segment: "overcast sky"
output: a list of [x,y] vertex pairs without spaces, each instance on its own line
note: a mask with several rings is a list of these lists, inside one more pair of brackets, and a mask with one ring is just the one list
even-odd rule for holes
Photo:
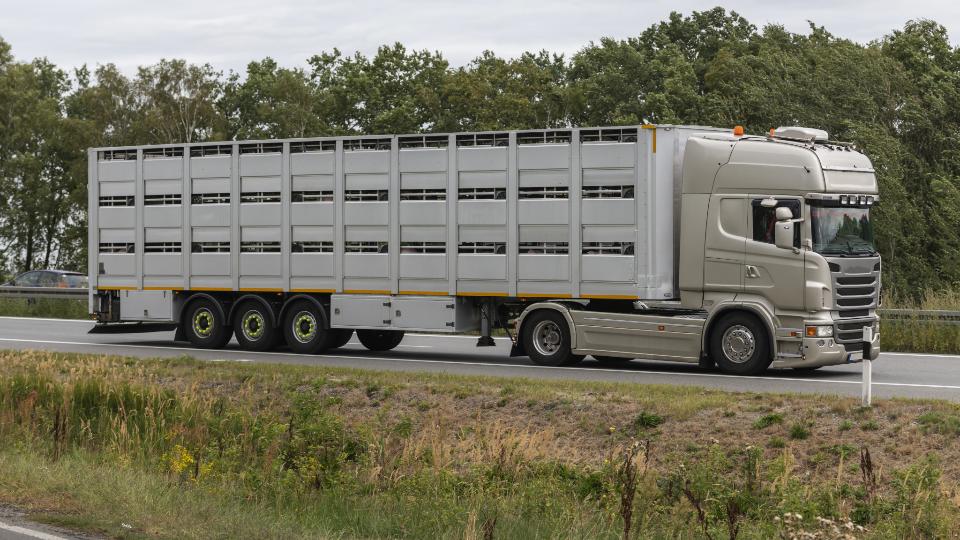
[[199,63],[209,62],[219,69],[242,71],[249,60],[271,56],[285,66],[304,65],[307,57],[336,47],[345,52],[374,53],[378,45],[399,41],[411,48],[438,50],[454,65],[463,65],[487,48],[502,56],[514,56],[524,51],[544,49],[569,55],[601,37],[623,38],[636,35],[674,10],[687,14],[720,5],[739,13],[759,27],[776,22],[795,32],[807,32],[808,19],[836,34],[862,43],[882,37],[911,19],[931,18],[945,25],[955,45],[960,37],[960,5],[954,0],[856,0],[742,0],[725,2],[690,0],[554,0],[548,1],[460,0],[383,1],[369,0],[151,0],[36,0],[25,2],[6,0],[7,8],[0,19],[0,36],[13,46],[14,55],[21,60],[44,56],[64,68],[86,64],[114,63],[127,73],[161,58],[180,57]]

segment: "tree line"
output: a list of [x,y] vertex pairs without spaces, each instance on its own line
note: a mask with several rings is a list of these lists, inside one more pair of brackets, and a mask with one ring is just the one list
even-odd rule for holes
[[361,134],[437,132],[663,123],[744,127],[757,134],[782,124],[825,128],[833,139],[854,142],[873,159],[881,186],[881,203],[874,211],[879,248],[884,257],[886,286],[903,295],[960,284],[960,49],[952,46],[945,28],[933,21],[918,19],[867,44],[854,43],[811,23],[807,33],[792,33],[775,24],[759,28],[738,14],[717,8],[687,15],[676,13],[627,39],[593,41],[568,58],[542,50],[506,59],[487,51],[463,67],[451,66],[440,52],[408,50],[401,44],[380,47],[373,56],[326,51],[308,58],[305,67],[283,67],[270,58],[250,62],[244,73],[222,73],[210,66],[165,59],[127,75],[111,64],[65,70],[44,59],[16,61],[9,45],[0,38],[0,267],[9,272],[39,267],[86,268],[86,147],[101,146]]

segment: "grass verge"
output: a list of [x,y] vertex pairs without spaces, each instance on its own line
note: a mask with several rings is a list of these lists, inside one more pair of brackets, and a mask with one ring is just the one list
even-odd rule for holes
[[42,352],[0,352],[0,501],[27,509],[32,518],[122,538],[288,538],[293,537],[528,538],[717,537],[766,538],[843,529],[855,538],[944,537],[960,525],[956,488],[960,467],[960,407],[943,402],[890,400],[864,411],[851,398],[731,393],[693,388],[396,373],[333,368],[198,362],[192,359],[148,360]]
[[0,316],[50,318],[75,319],[89,319],[87,299],[52,298],[24,299],[0,298]]

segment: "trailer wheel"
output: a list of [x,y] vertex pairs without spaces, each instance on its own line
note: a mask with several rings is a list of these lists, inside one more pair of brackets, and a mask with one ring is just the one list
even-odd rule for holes
[[327,343],[328,348],[340,348],[347,344],[353,335],[353,330],[349,329],[335,328],[328,331],[329,335],[328,344]]
[[602,365],[607,366],[620,366],[625,365],[632,361],[632,358],[609,356],[595,355],[591,355],[596,361]]
[[722,317],[712,329],[710,337],[710,355],[721,370],[728,373],[752,375],[762,373],[772,361],[768,334],[762,323],[753,316],[743,313],[733,313]]
[[229,341],[232,333],[220,309],[213,301],[203,298],[190,303],[186,311],[182,324],[187,338],[195,347],[208,349],[216,349],[224,347]]
[[326,314],[312,302],[305,300],[300,300],[295,302],[287,308],[283,323],[283,332],[285,340],[292,351],[301,354],[316,354],[322,352],[326,349],[330,334],[330,330],[326,326]]
[[358,339],[365,348],[372,351],[386,351],[391,350],[400,344],[404,336],[404,332],[395,330],[358,330],[356,331]]
[[279,331],[271,324],[272,316],[263,305],[255,301],[245,301],[235,310],[234,329],[235,336],[241,348],[253,351],[268,351],[275,347],[279,339]]
[[551,310],[538,310],[531,314],[528,320],[524,322],[522,337],[526,351],[533,362],[539,365],[550,366],[566,366],[575,364],[581,361],[584,356],[572,354],[569,328],[566,320],[559,312]]

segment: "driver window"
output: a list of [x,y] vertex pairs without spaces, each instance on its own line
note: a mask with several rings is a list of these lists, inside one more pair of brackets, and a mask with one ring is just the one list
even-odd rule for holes
[[[754,241],[771,244],[775,244],[775,227],[776,221],[775,212],[775,208],[762,207],[761,203],[762,199],[752,199],[752,238]],[[785,200],[778,200],[777,208],[782,207],[790,208],[794,219],[800,219],[800,201],[795,199],[787,199]],[[800,248],[800,226],[794,226],[794,246]]]

